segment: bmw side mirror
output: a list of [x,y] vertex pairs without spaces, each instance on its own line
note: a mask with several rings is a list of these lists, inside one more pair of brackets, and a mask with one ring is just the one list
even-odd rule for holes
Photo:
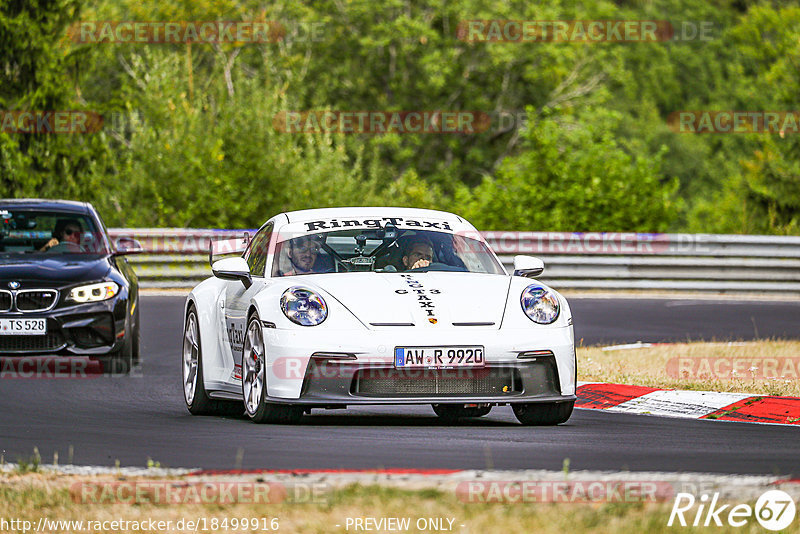
[[225,280],[238,280],[242,282],[247,289],[252,285],[252,281],[249,266],[244,258],[240,257],[229,257],[214,262],[212,266],[212,272],[215,277]]
[[115,244],[115,255],[126,255],[143,253],[144,250],[140,242],[132,238],[122,237],[117,240]]
[[513,260],[514,268],[513,276],[519,276],[531,278],[538,276],[544,271],[544,262],[539,258],[523,255],[516,255]]

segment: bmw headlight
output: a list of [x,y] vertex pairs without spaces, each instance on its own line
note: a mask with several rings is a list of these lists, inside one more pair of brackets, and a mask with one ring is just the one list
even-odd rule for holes
[[76,287],[71,290],[68,299],[78,303],[94,302],[106,300],[115,296],[119,291],[119,285],[111,281],[103,282]]
[[314,326],[323,322],[327,316],[327,305],[321,296],[310,290],[298,287],[293,287],[286,290],[281,297],[281,309],[288,319],[297,324],[304,326]]
[[533,321],[540,324],[549,324],[554,322],[558,317],[560,309],[559,303],[557,297],[550,291],[538,285],[530,285],[521,293],[521,306],[526,315]]

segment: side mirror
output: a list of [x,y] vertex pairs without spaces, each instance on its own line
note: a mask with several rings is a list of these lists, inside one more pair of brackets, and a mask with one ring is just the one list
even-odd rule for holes
[[252,281],[249,267],[245,259],[241,257],[230,257],[219,260],[212,264],[212,269],[213,275],[218,278],[225,280],[238,280],[242,282],[247,289],[252,285]]
[[136,240],[131,238],[123,237],[117,240],[115,244],[115,255],[121,255],[138,254],[144,252],[142,245]]
[[519,276],[531,278],[538,276],[544,271],[544,262],[540,259],[535,257],[522,255],[516,255],[513,262],[514,266],[514,276]]

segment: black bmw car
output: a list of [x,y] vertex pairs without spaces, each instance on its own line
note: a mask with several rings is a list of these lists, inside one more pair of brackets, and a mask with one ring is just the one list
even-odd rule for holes
[[125,238],[112,245],[104,225],[96,210],[89,203],[49,200],[18,199],[12,200],[0,199],[0,358],[47,355],[84,356],[100,362],[104,373],[127,373],[139,357],[139,334],[138,279],[124,255],[142,251],[138,242]]

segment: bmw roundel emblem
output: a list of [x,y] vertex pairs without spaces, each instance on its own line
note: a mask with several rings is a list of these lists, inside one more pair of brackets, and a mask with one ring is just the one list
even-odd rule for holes
[[12,281],[8,283],[8,287],[13,290],[15,290],[19,288],[20,286],[20,282],[16,281]]

